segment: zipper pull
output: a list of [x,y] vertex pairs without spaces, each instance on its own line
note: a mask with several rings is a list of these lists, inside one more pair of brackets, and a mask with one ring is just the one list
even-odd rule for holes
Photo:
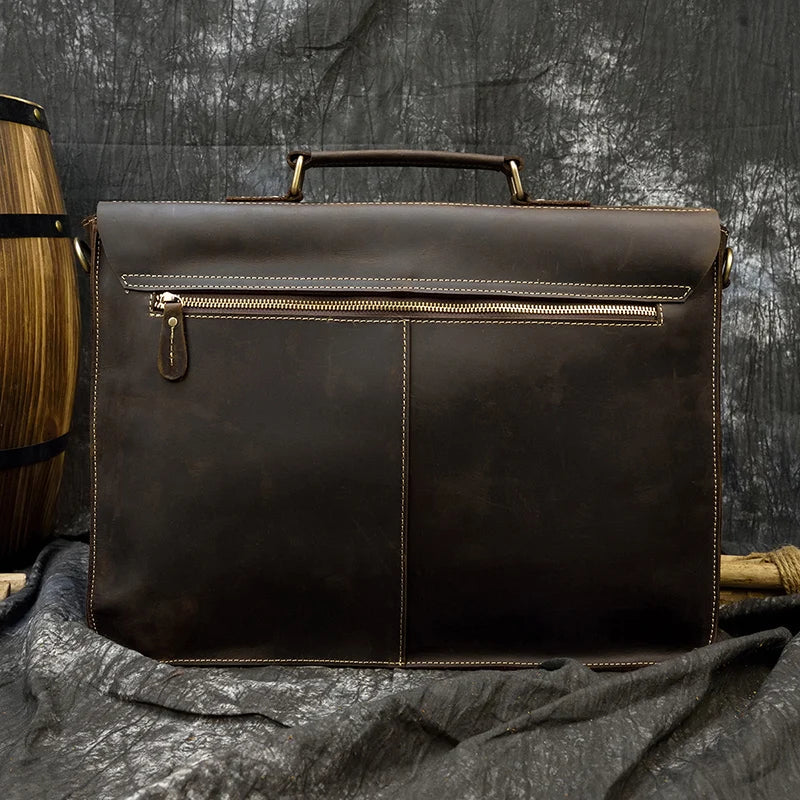
[[157,307],[163,308],[163,313],[158,356],[158,368],[161,375],[166,379],[172,381],[181,380],[186,374],[188,367],[188,352],[186,342],[183,303],[180,297],[168,292],[164,292],[158,296]]

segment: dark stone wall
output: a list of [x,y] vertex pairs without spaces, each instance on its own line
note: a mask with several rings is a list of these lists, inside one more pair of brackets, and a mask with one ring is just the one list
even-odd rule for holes
[[[76,220],[92,211],[98,199],[219,199],[228,194],[280,193],[286,188],[285,151],[294,147],[410,147],[520,153],[526,159],[525,181],[532,196],[581,197],[600,203],[713,205],[731,229],[737,257],[733,284],[723,300],[725,544],[732,551],[800,541],[800,259],[800,138],[800,24],[793,0],[548,0],[187,0],[165,3],[161,0],[3,0],[0,4],[0,92],[27,97],[46,106],[69,210]],[[312,172],[306,186],[312,199],[422,199],[502,201],[506,189],[497,176],[397,170]],[[76,531],[87,526],[88,487],[87,458],[88,357],[85,353],[75,421],[77,437],[69,456],[60,513],[60,529]],[[80,275],[85,310],[87,282]]]

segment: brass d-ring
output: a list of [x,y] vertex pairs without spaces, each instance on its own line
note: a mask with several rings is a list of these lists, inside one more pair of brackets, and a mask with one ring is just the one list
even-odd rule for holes
[[520,201],[525,200],[525,194],[520,177],[519,168],[517,162],[513,160],[509,160],[508,162],[511,172],[510,181],[513,199]]
[[730,280],[734,257],[732,248],[726,247],[724,254],[724,260],[722,272],[722,284],[723,288],[727,288],[731,282]]
[[300,195],[303,182],[304,155],[297,155],[294,171],[290,188],[288,193],[291,198]]
[[73,246],[76,257],[83,270],[88,273],[90,271],[90,267],[88,258],[89,248],[83,241],[76,237],[73,240]]

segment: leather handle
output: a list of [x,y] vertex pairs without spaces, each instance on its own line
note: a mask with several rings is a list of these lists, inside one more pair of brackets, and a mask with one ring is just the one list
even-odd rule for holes
[[407,150],[357,150],[335,151],[308,151],[296,150],[288,153],[287,160],[292,169],[297,166],[297,157],[302,155],[304,159],[304,170],[315,167],[406,166],[475,169],[498,171],[511,176],[510,160],[515,162],[520,170],[523,165],[522,159],[517,156],[505,156],[445,151]]
[[488,170],[500,172],[506,176],[511,194],[511,203],[519,205],[544,206],[568,206],[579,207],[591,205],[587,200],[560,200],[532,199],[523,189],[520,177],[523,161],[521,157],[444,151],[410,150],[355,150],[335,151],[331,150],[317,151],[293,150],[287,156],[288,163],[294,174],[287,194],[271,196],[241,196],[225,198],[230,202],[300,202],[303,198],[302,188],[306,170],[316,167],[354,167],[379,166],[402,167],[406,166]]
[[287,160],[294,173],[287,199],[302,200],[302,187],[305,173],[308,169],[316,167],[353,167],[380,166],[403,167],[407,166],[487,170],[501,172],[508,180],[512,202],[526,204],[531,201],[523,189],[519,176],[523,163],[520,157],[444,151],[406,150],[358,150],[336,151],[311,151],[295,150],[288,153]]

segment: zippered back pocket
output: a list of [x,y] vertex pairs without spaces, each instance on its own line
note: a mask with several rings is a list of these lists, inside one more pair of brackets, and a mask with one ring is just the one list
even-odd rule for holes
[[186,317],[219,318],[268,316],[278,318],[319,319],[332,322],[344,322],[361,319],[412,320],[417,322],[438,321],[506,322],[539,320],[567,324],[602,324],[659,325],[662,319],[661,307],[659,303],[540,300],[503,300],[481,297],[433,299],[410,296],[312,296],[293,294],[203,294],[167,291],[151,294],[150,313],[162,319],[158,364],[162,376],[168,380],[178,380],[184,377],[188,369],[188,348],[186,338]]

